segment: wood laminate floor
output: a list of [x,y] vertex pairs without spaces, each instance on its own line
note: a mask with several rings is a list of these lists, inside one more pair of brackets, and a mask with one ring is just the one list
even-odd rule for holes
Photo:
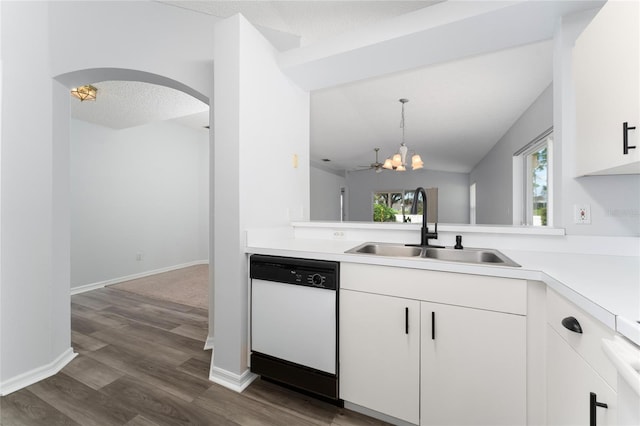
[[111,425],[146,426],[165,425],[379,425],[384,423],[345,409],[339,408],[259,379],[240,394],[208,381],[211,351],[202,350],[207,333],[207,310],[155,299],[111,288],[105,288],[72,296],[72,345],[78,356],[56,375],[0,399],[0,422],[1,426],[60,425],[104,426]]

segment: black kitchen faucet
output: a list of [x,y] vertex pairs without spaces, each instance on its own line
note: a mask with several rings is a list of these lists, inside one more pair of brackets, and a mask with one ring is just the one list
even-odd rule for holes
[[435,227],[435,232],[429,232],[427,221],[427,195],[425,189],[422,187],[418,187],[415,191],[415,193],[411,209],[410,214],[414,215],[417,214],[418,200],[419,196],[422,195],[423,205],[421,234],[420,244],[406,244],[409,246],[418,246],[431,247],[444,248],[444,246],[440,246],[434,245],[429,244],[429,239],[438,239],[437,226],[437,222],[434,223]]

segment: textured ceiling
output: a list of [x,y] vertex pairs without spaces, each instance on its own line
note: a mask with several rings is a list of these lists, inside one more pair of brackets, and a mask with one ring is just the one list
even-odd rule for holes
[[71,99],[71,116],[75,118],[115,129],[120,129],[137,126],[153,122],[181,118],[181,123],[192,127],[202,127],[209,124],[208,114],[209,106],[197,99],[180,91],[163,86],[141,82],[124,81],[91,82],[98,90],[96,101],[87,101],[81,102],[75,98]]
[[325,38],[332,37],[353,29],[362,27],[438,3],[444,0],[428,1],[413,0],[409,1],[364,1],[360,0],[352,1],[298,1],[222,1],[218,0],[198,1],[179,0],[159,2],[224,18],[240,13],[255,25],[264,27],[299,36],[303,46]]

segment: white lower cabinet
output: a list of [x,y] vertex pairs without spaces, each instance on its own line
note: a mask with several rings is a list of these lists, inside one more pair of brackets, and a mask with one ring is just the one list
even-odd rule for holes
[[[616,392],[605,381],[552,327],[548,325],[547,344],[547,421],[548,425],[589,425],[606,426],[616,424]],[[594,394],[597,402],[607,404],[607,408],[595,406],[595,424],[591,420],[591,394]]]
[[[547,360],[547,425],[613,425],[617,423],[617,372],[603,351],[602,339],[613,339],[614,332],[554,291],[547,289],[547,330],[546,334]],[[595,402],[606,404],[607,408],[600,406],[593,406],[591,394],[595,395]]]
[[459,274],[341,263],[340,311],[339,324],[340,398],[348,402],[414,424],[433,425],[525,425],[527,421],[526,366],[527,351],[526,281]]
[[524,316],[442,304],[421,302],[421,425],[526,425],[526,317]]
[[340,397],[347,401],[417,425],[419,421],[420,361],[420,303],[414,300],[346,290],[340,291]]

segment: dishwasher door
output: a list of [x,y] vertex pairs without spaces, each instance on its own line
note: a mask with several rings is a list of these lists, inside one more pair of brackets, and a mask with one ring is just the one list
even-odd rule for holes
[[336,374],[336,326],[336,290],[255,279],[251,280],[251,351],[257,352],[331,374]]

